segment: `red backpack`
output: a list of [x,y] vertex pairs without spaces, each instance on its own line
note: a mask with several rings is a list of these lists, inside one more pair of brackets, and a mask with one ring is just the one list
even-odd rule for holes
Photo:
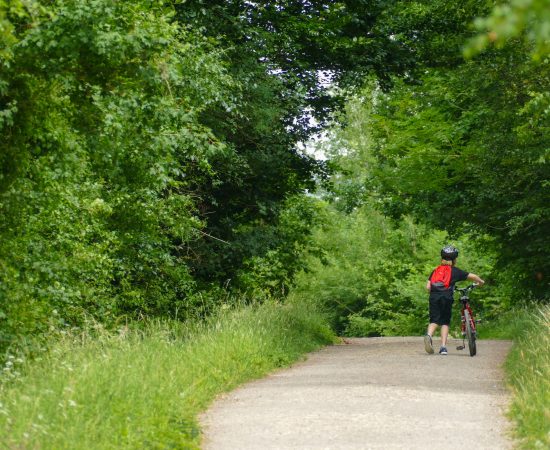
[[448,289],[450,285],[451,279],[452,270],[452,266],[448,265],[439,265],[433,272],[430,278],[430,282],[432,287],[438,290]]

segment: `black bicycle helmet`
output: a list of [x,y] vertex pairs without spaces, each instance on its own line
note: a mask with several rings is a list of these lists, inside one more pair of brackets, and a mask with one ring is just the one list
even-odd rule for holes
[[448,261],[452,261],[458,257],[459,253],[458,249],[451,245],[446,245],[441,251],[441,258],[444,260]]

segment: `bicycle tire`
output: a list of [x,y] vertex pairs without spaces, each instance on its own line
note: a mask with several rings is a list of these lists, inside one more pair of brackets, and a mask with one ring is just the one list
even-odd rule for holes
[[472,330],[470,314],[468,310],[465,310],[464,313],[466,332],[468,342],[469,352],[471,357],[475,356],[477,352],[476,345],[476,336],[474,331]]

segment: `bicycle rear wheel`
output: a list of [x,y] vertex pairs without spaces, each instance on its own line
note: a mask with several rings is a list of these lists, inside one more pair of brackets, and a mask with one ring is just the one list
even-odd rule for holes
[[470,356],[475,356],[477,351],[476,346],[476,336],[475,332],[472,328],[472,319],[468,310],[465,310],[464,313],[466,332],[467,337]]

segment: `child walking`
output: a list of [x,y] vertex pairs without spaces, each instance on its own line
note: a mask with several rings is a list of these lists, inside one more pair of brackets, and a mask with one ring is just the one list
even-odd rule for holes
[[441,343],[439,354],[444,355],[449,354],[446,348],[452,309],[454,288],[456,282],[467,280],[471,280],[481,286],[485,283],[478,275],[461,270],[455,266],[459,251],[454,246],[448,245],[441,250],[441,263],[431,274],[426,284],[426,288],[429,292],[429,313],[430,321],[427,332],[424,338],[425,351],[430,354],[434,353],[432,338],[438,326],[441,326]]

